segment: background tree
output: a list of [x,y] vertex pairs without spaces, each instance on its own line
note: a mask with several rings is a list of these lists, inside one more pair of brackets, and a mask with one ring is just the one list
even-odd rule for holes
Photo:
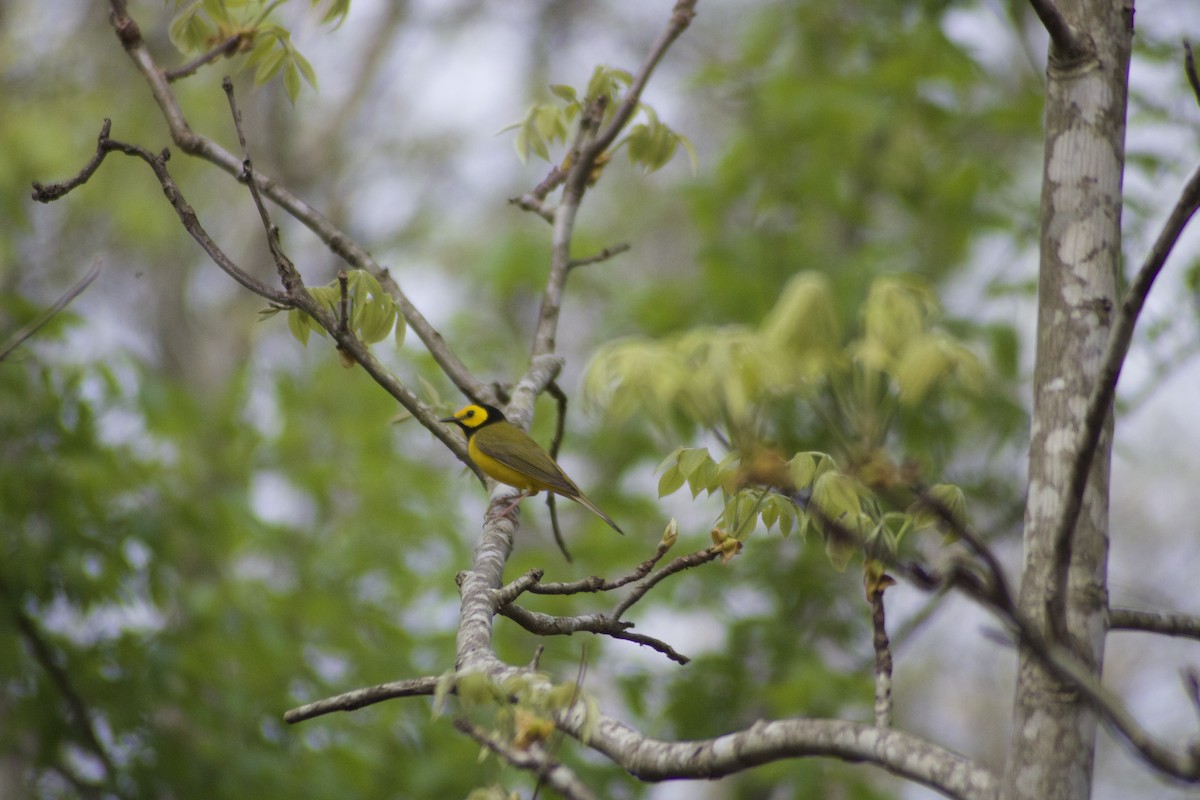
[[[17,185],[76,170],[101,115],[114,117],[105,162],[74,195],[39,211],[5,192],[31,230],[4,234],[5,333],[38,315],[36,276],[64,264],[71,285],[90,263],[79,252],[105,252],[102,275],[76,302],[87,324],[59,315],[4,362],[6,544],[0,581],[13,648],[4,650],[3,769],[15,791],[39,796],[231,793],[465,795],[473,786],[526,784],[502,765],[531,769],[565,796],[625,796],[641,790],[625,773],[561,742],[564,730],[644,779],[738,772],[713,791],[744,797],[772,791],[878,796],[891,790],[878,774],[794,755],[866,759],[953,796],[1087,796],[1093,711],[1159,771],[1195,780],[1194,756],[1152,743],[1087,672],[1100,662],[1094,591],[1066,601],[1066,627],[1052,625],[1064,575],[1099,575],[1103,489],[1104,441],[1086,495],[1068,476],[1054,498],[1087,500],[1077,531],[1049,502],[1026,520],[1027,561],[1020,606],[1007,602],[999,580],[1019,514],[1021,332],[999,304],[1022,307],[1018,262],[1034,171],[1021,170],[1039,121],[1038,74],[977,43],[1002,23],[961,6],[764,4],[751,15],[708,6],[690,27],[685,3],[620,19],[558,3],[515,21],[484,10],[362,4],[319,49],[305,43],[320,18],[298,3],[280,28],[253,5],[157,7],[114,4],[107,28],[100,9],[7,9],[10,41],[72,41],[72,62],[51,46],[6,68],[4,97],[22,97],[22,112],[2,116]],[[1035,405],[1032,481],[1071,474],[1040,456],[1090,452],[1048,434],[1088,409],[1102,421],[1128,336],[1145,292],[1191,211],[1182,204],[1117,314],[1111,358],[1103,356],[1104,298],[1115,304],[1121,127],[1128,21],[1119,7],[1034,8],[1054,34],[1046,134],[1068,157],[1043,205],[1043,253],[1085,256],[1096,290],[1042,293],[1037,398],[1082,366],[1065,422]],[[639,333],[604,347],[588,371],[593,400],[612,411],[601,425],[572,422],[563,463],[634,536],[622,542],[572,508],[558,509],[574,563],[555,555],[542,508],[527,500],[518,538],[493,519],[476,549],[477,492],[456,481],[444,448],[411,422],[384,430],[395,409],[366,371],[427,425],[460,398],[508,393],[519,421],[568,353],[560,384],[571,398],[594,343]],[[932,615],[962,637],[961,591],[979,601],[1024,648],[1013,744],[929,728],[909,699],[932,688],[945,708],[945,671],[921,665],[917,682],[903,675],[924,657],[901,645],[895,714],[856,571],[832,570],[871,536],[867,552],[902,581],[886,593],[893,644]],[[502,141],[477,136],[519,116],[512,99],[474,115],[463,85],[446,56],[524,37],[534,112],[515,136],[535,156],[542,137],[558,168],[513,172]],[[636,601],[564,593],[592,575],[627,575],[672,513],[686,558]],[[251,322],[262,303],[196,256],[147,177],[181,189],[227,270],[289,312],[262,326]],[[243,160],[212,60],[236,69],[248,148],[282,244],[269,260],[254,197],[208,164],[238,176]],[[284,729],[278,710],[345,690],[414,676],[352,700],[435,693],[441,719],[405,700]],[[676,148],[675,130],[694,138],[702,171],[637,176],[622,150],[650,169]],[[694,657],[684,668],[629,643],[543,637],[546,625],[605,631]],[[641,746],[624,723],[664,739],[735,735],[736,752]],[[1039,721],[1046,687],[1066,701],[1051,716],[1077,746],[1043,749]],[[301,338],[321,326],[362,369],[345,372],[313,336],[307,351],[279,338],[288,326]],[[967,542],[936,556],[909,528],[939,519]],[[728,503],[651,502],[654,482],[727,496]],[[1120,613],[1110,622],[1196,634],[1191,618]],[[952,515],[957,493],[923,487],[946,476],[966,491],[979,535]],[[619,124],[642,89],[596,61],[653,76],[633,128]],[[1030,10],[1013,4],[1007,57],[1029,38]],[[1152,326],[1163,363],[1190,320]],[[1079,302],[1075,345],[1045,304]],[[364,346],[399,315],[406,347]],[[546,442],[562,409],[544,402],[534,431]],[[1159,122],[1175,111],[1160,92],[1137,101]],[[1177,161],[1134,150],[1135,162],[1154,176]],[[609,39],[573,60],[584,31],[607,31]],[[501,217],[494,208],[512,195],[534,215]],[[1063,96],[1095,133],[1052,112]],[[1043,277],[1084,274],[1070,262],[1043,264]],[[634,135],[600,171],[591,166],[623,134]],[[86,76],[114,74],[128,104]],[[899,271],[943,288],[946,316],[928,291]],[[571,259],[621,250],[630,254],[575,267]],[[157,159],[167,121],[176,158]],[[904,730],[948,743],[970,759],[926,744]],[[473,738],[501,756],[479,767]],[[462,578],[462,614],[449,577],[473,562]],[[805,536],[747,535],[789,524]],[[1073,159],[1093,140],[1107,158]],[[541,644],[540,674],[520,670]],[[1143,57],[1179,58],[1151,41]],[[876,613],[886,584],[872,568]],[[571,73],[576,90],[545,90]],[[1093,117],[1085,100],[1117,104]],[[125,149],[146,163],[111,163]],[[615,624],[614,603],[637,628]]]

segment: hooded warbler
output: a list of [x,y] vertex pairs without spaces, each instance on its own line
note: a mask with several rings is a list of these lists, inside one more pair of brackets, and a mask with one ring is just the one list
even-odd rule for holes
[[462,429],[467,438],[469,456],[482,471],[496,481],[523,490],[520,496],[504,511],[507,515],[524,497],[535,495],[540,491],[549,491],[574,500],[598,516],[619,533],[624,534],[616,523],[590,500],[583,493],[540,445],[521,429],[507,420],[499,409],[485,404],[471,404],[462,408],[453,416],[439,421],[454,424]]

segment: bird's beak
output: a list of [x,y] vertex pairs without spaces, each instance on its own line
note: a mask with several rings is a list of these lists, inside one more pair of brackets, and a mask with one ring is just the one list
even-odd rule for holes
[[458,421],[453,417],[449,417],[447,418],[442,418],[437,421],[445,423],[454,423]]

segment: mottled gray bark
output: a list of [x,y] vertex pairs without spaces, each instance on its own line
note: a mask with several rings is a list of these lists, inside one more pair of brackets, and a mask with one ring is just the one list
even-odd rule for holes
[[[1048,64],[1037,353],[1023,565],[1019,607],[1047,636],[1062,639],[1086,665],[1101,671],[1105,630],[1111,415],[1095,451],[1077,523],[1056,560],[1055,534],[1068,490],[1068,475],[1078,435],[1105,351],[1117,298],[1128,63],[1132,36],[1132,7],[1123,0],[1061,0],[1056,7],[1064,24],[1053,41]],[[1021,651],[1013,721],[1013,742],[1004,782],[1004,797],[1037,800],[1083,800],[1090,796],[1097,720],[1077,691],[1047,672],[1028,651]]]

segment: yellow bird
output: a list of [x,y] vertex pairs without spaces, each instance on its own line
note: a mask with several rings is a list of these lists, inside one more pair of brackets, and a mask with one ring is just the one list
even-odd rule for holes
[[500,410],[487,404],[470,404],[461,409],[453,416],[439,421],[454,424],[462,429],[467,438],[469,456],[483,472],[498,482],[520,489],[522,493],[503,513],[508,514],[523,499],[544,490],[572,499],[594,513],[619,533],[624,534],[616,523],[590,500],[583,493],[541,446],[521,429],[507,420]]

